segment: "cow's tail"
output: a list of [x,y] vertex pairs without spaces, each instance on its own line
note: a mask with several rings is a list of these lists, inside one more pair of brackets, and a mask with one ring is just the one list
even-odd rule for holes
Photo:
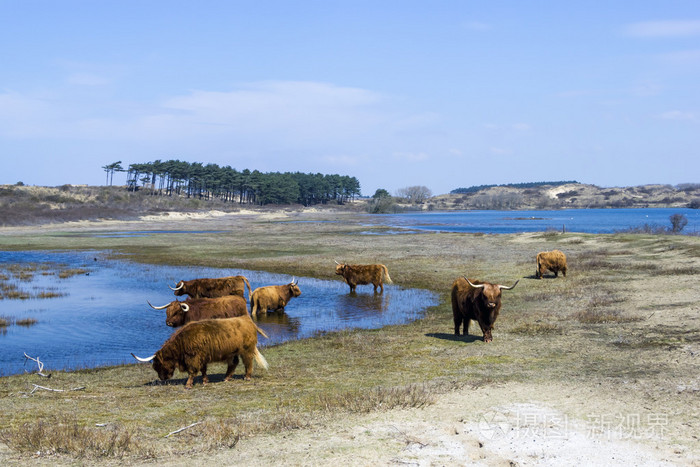
[[384,265],[382,265],[384,275],[386,282],[386,283],[391,284],[393,283],[389,275],[388,268]]
[[269,366],[265,358],[259,351],[257,347],[255,349],[254,358],[255,362],[261,367],[266,370],[270,367]]
[[251,308],[251,315],[253,316],[257,316],[257,301],[253,295],[249,295],[250,304]]
[[247,287],[248,291],[248,294],[249,298],[250,298],[252,294],[251,287],[249,283],[248,279],[243,276],[243,278],[244,282]]
[[260,328],[254,323],[253,324],[255,325],[257,332],[261,334],[263,337],[268,338],[270,337]]

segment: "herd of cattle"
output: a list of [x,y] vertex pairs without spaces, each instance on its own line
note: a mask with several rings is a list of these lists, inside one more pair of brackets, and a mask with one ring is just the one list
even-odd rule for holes
[[[268,337],[251,318],[268,311],[283,311],[291,299],[302,295],[296,279],[285,285],[259,287],[251,291],[250,282],[242,275],[223,278],[181,281],[172,289],[176,296],[189,295],[185,301],[175,300],[163,306],[150,305],[153,309],[166,311],[166,326],[179,328],[154,355],[144,358],[131,354],[140,362],[150,362],[161,380],[170,379],[176,368],[189,375],[184,388],[192,389],[194,377],[201,371],[203,384],[208,384],[207,365],[214,362],[226,362],[228,366],[224,379],[229,382],[241,357],[243,361],[246,381],[251,378],[254,361],[265,370],[269,366],[257,347],[257,334]],[[492,329],[501,308],[501,291],[513,289],[518,283],[508,286],[461,277],[453,282],[451,296],[455,335],[459,335],[463,324],[463,334],[467,336],[470,320],[479,323],[485,343],[492,342]],[[378,287],[383,294],[383,283],[393,283],[384,264],[355,265],[336,263],[336,274],[342,276],[353,293],[357,285],[373,284],[375,294]],[[557,277],[559,272],[566,276],[566,256],[559,250],[537,253],[536,278],[541,279],[548,270]],[[250,310],[244,296],[246,286],[248,291]]]

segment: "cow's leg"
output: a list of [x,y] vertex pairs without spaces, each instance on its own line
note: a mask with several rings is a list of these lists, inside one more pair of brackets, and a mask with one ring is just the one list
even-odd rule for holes
[[239,359],[238,355],[234,355],[227,363],[228,363],[227,370],[225,376],[224,381],[230,381],[232,378],[236,367],[239,361]]
[[209,382],[209,380],[207,374],[207,366],[205,363],[202,367],[201,371],[202,373],[202,381],[203,385],[207,385]]
[[252,352],[247,352],[241,355],[245,369],[245,373],[244,380],[250,380],[252,375],[253,365],[253,360],[254,360]]
[[479,323],[479,324],[483,333],[483,336],[484,342],[488,343],[492,341],[492,333],[491,328],[480,322]]
[[185,385],[185,389],[192,389],[193,385],[193,381],[196,376],[198,372],[197,370],[191,370],[188,372],[189,376]]
[[[460,334],[460,329],[463,319],[463,315],[459,312],[454,312],[453,310],[454,327],[454,331],[455,335],[459,336]],[[465,325],[465,335],[467,330],[468,325],[466,323]]]

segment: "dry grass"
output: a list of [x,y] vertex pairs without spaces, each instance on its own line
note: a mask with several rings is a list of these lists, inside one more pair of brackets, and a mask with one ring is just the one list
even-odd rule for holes
[[319,401],[322,408],[330,411],[341,410],[353,413],[364,413],[388,410],[395,408],[420,408],[434,403],[435,393],[425,384],[412,384],[407,386],[386,388],[381,386],[365,391],[351,392],[343,394],[321,395]]
[[520,334],[532,336],[543,335],[560,334],[564,332],[563,328],[559,324],[551,323],[536,322],[534,323],[524,323],[510,329],[510,332]]
[[31,454],[37,456],[49,456],[59,454],[67,454],[78,459],[119,458],[129,455],[137,454],[141,457],[148,457],[148,453],[138,444],[132,432],[120,426],[94,428],[88,428],[79,424],[75,419],[69,417],[53,420],[40,419],[33,422],[25,423],[14,429],[0,431],[0,440],[12,449],[18,452]]

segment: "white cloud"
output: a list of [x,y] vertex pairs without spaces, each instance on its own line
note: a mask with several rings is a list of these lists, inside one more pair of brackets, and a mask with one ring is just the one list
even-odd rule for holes
[[666,120],[687,121],[696,121],[698,117],[695,113],[686,111],[674,110],[670,110],[672,111],[667,111],[660,114],[659,118]]
[[693,49],[689,50],[684,50],[666,53],[659,57],[664,61],[674,65],[687,66],[696,66],[700,64],[700,49]]
[[361,156],[343,155],[329,155],[322,158],[328,164],[336,166],[353,167],[360,165],[360,163],[365,162],[365,158]]
[[513,152],[509,149],[498,147],[490,147],[489,150],[491,154],[502,156],[505,155],[509,155]]
[[[195,90],[183,95],[169,97],[159,102],[134,105],[110,101],[108,97],[98,103],[72,94],[66,88],[50,96],[7,92],[0,95],[0,132],[6,136],[55,137],[90,139],[98,135],[125,140],[175,140],[184,138],[239,137],[246,139],[257,139],[263,145],[294,143],[302,144],[334,141],[343,142],[370,133],[375,133],[395,121],[410,121],[414,125],[421,125],[425,118],[414,118],[408,113],[392,110],[389,100],[374,92],[362,89],[315,82],[270,82],[244,84],[231,91],[217,91]],[[96,75],[73,75],[73,83],[96,84],[100,82]]]
[[640,22],[627,25],[624,29],[625,34],[636,37],[668,37],[691,36],[700,35],[700,20],[668,20],[666,21],[658,21]]
[[413,162],[417,162],[424,161],[429,159],[429,155],[425,153],[421,152],[417,153],[409,152],[395,152],[393,155],[394,158],[400,161]]
[[277,138],[281,142],[297,142],[344,140],[373,131],[378,126],[386,124],[389,119],[382,106],[384,99],[378,94],[362,89],[336,86],[324,83],[304,82],[264,82],[245,85],[236,90],[224,92],[194,91],[186,95],[169,98],[162,103],[161,112],[150,116],[142,123],[155,128],[177,129],[188,134],[215,135],[241,135],[248,137],[264,135],[268,138]]

